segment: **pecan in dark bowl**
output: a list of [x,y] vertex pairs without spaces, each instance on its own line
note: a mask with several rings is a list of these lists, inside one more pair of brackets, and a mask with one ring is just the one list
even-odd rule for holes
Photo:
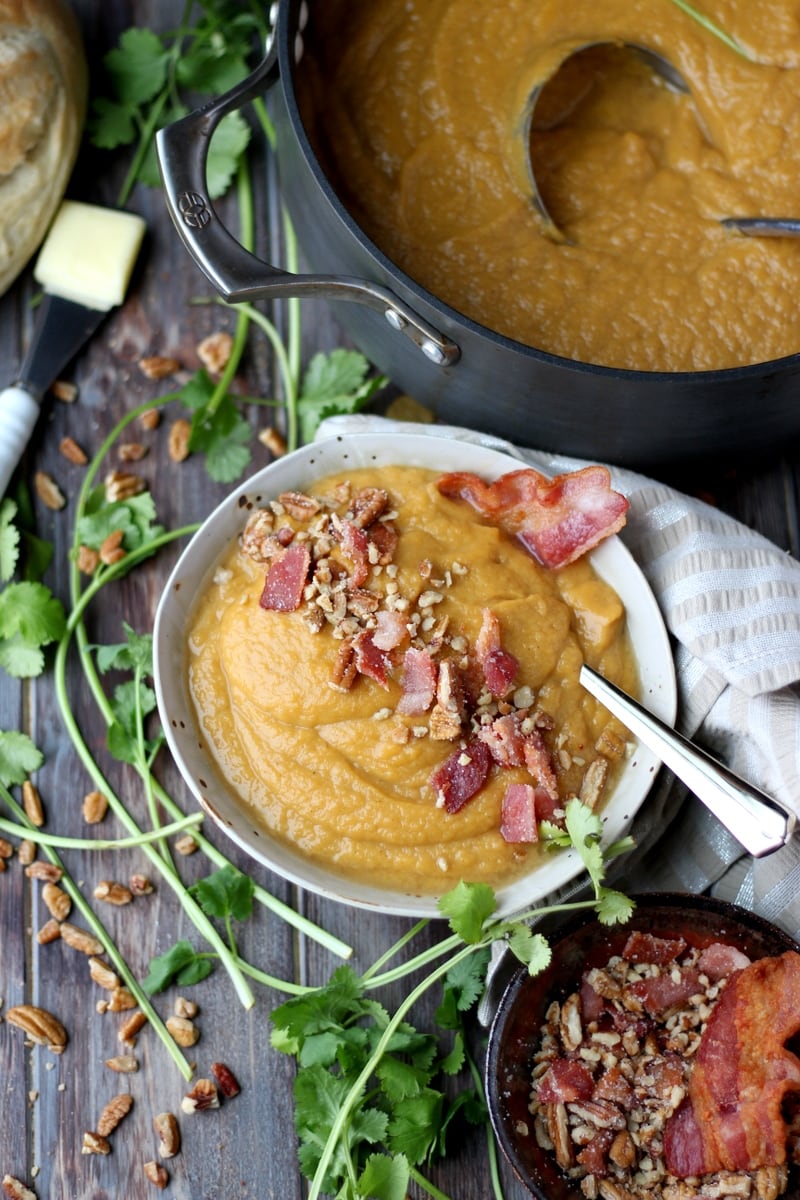
[[[637,896],[635,913],[625,925],[608,927],[580,916],[551,934],[552,958],[548,968],[533,978],[521,967],[511,978],[501,998],[489,1035],[485,1080],[490,1116],[499,1145],[520,1182],[539,1200],[683,1200],[737,1195],[742,1200],[796,1200],[800,1193],[800,1062],[792,1052],[800,1023],[799,946],[782,930],[740,907],[711,898],[667,893]],[[785,1149],[785,1163],[757,1163],[757,1151],[748,1169],[718,1167],[693,1173],[675,1166],[692,1141],[685,1131],[700,1107],[691,1078],[702,1058],[712,1086],[748,1069],[765,1072],[757,1087],[761,1114],[769,1086],[774,1087],[770,1133]],[[713,1140],[704,1119],[694,1123],[696,1149]],[[776,986],[771,995],[751,980],[763,972],[746,965],[764,963],[764,973]],[[749,1068],[737,1054],[736,1045],[749,1040],[752,1051]],[[701,1054],[702,1037],[710,1019],[716,1022]],[[730,1116],[722,1103],[717,1115],[723,1129]],[[731,1107],[737,1122],[744,1108],[739,1100]]]

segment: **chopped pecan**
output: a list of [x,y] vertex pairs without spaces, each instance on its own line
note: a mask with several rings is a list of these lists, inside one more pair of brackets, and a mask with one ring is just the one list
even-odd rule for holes
[[274,555],[273,541],[275,521],[274,514],[268,509],[262,508],[254,511],[248,518],[240,539],[240,548],[243,553],[257,562],[266,562]]
[[76,465],[84,465],[88,462],[88,458],[85,452],[75,440],[68,436],[64,436],[59,443],[59,451],[68,461]]
[[296,520],[301,521],[307,521],[319,512],[321,506],[319,501],[304,493],[296,491],[286,491],[279,494],[278,500],[288,514]]
[[170,1016],[166,1021],[166,1027],[179,1046],[190,1047],[198,1041],[200,1034],[198,1029],[188,1017]]
[[142,896],[152,894],[155,888],[152,883],[145,875],[136,873],[130,876],[129,883],[130,889],[134,896]]
[[168,446],[168,453],[171,460],[175,462],[182,462],[188,457],[191,432],[191,424],[186,418],[179,418],[172,423],[169,431]]
[[175,1000],[174,1005],[174,1014],[178,1017],[193,1019],[199,1011],[196,1002],[179,995]]
[[88,961],[90,975],[93,981],[102,988],[108,991],[113,991],[121,984],[118,975],[101,959],[95,956],[91,956]]
[[23,839],[19,844],[17,853],[20,864],[24,866],[31,865],[36,858],[37,850],[36,844],[31,839]]
[[132,902],[133,894],[129,888],[118,882],[104,880],[96,885],[93,892],[94,898],[116,906],[122,906]]
[[334,665],[330,685],[335,689],[341,691],[348,691],[354,683],[358,673],[354,641],[354,638],[346,638],[340,645]]
[[146,486],[144,480],[135,474],[114,470],[106,474],[104,481],[105,499],[110,503],[121,501],[142,493]]
[[148,447],[138,442],[126,442],[120,444],[118,448],[118,455],[120,462],[132,462],[139,461],[147,455],[148,451]]
[[258,439],[269,451],[275,458],[283,456],[286,452],[287,446],[285,439],[279,431],[273,427],[267,427],[258,434]]
[[181,1142],[180,1129],[176,1118],[172,1112],[163,1112],[156,1115],[153,1121],[154,1128],[160,1140],[158,1151],[161,1158],[172,1158],[180,1151]]
[[181,1108],[185,1113],[190,1114],[219,1107],[219,1097],[217,1087],[213,1080],[202,1078],[197,1080],[191,1091],[184,1096],[181,1103]]
[[41,797],[37,788],[30,780],[24,780],[22,787],[22,793],[23,807],[28,818],[35,826],[40,827],[44,825],[44,815]]
[[238,1081],[231,1070],[225,1063],[219,1062],[214,1062],[211,1066],[211,1071],[215,1078],[223,1095],[228,1099],[238,1095],[241,1089]]
[[41,928],[36,935],[37,943],[41,945],[49,944],[54,941],[60,939],[60,926],[58,921],[51,917]]
[[369,528],[387,509],[389,502],[388,493],[383,489],[372,487],[366,487],[359,490],[353,497],[351,505],[352,519],[357,528],[364,529]]
[[56,1054],[63,1054],[67,1041],[67,1033],[62,1023],[51,1012],[36,1006],[24,1004],[8,1009],[5,1016],[9,1023],[22,1029],[35,1043],[47,1046],[50,1051]]
[[562,1168],[567,1169],[573,1165],[573,1146],[569,1130],[565,1105],[559,1102],[545,1105],[547,1130],[554,1149],[557,1162]]
[[122,544],[124,535],[122,529],[118,529],[111,532],[103,541],[99,549],[99,558],[106,565],[112,565],[125,557],[126,552]]
[[80,572],[87,575],[93,575],[99,564],[100,558],[97,550],[85,545],[81,545],[78,550],[77,559],[77,566]]
[[233,339],[230,333],[225,331],[216,331],[203,339],[197,346],[197,355],[203,365],[211,374],[220,374],[229,361],[233,345]]
[[84,1134],[81,1149],[81,1154],[86,1155],[94,1154],[107,1155],[111,1153],[111,1145],[107,1138],[95,1131],[86,1131]]
[[107,797],[97,790],[93,790],[85,795],[82,804],[82,814],[85,822],[91,824],[96,824],[103,820],[107,811],[108,805]]
[[166,1188],[169,1178],[167,1171],[162,1165],[153,1160],[143,1163],[143,1171],[147,1180],[160,1190]]
[[5,1195],[11,1200],[37,1200],[35,1193],[19,1180],[6,1173],[2,1180],[2,1185]]
[[139,1062],[133,1055],[117,1055],[105,1060],[105,1065],[114,1072],[127,1074],[137,1072],[139,1068]]
[[130,1111],[133,1105],[133,1097],[128,1093],[120,1093],[105,1105],[98,1120],[96,1132],[102,1137],[107,1138],[109,1134],[113,1132]]
[[52,476],[42,471],[37,471],[34,476],[34,486],[37,494],[44,504],[54,512],[64,508],[67,502],[64,494]]
[[157,428],[160,423],[161,415],[158,409],[153,408],[145,411],[139,416],[139,422],[144,430],[151,431]]
[[63,921],[68,916],[72,906],[72,902],[68,894],[54,882],[46,882],[42,890],[42,899],[51,915],[57,921]]
[[51,385],[50,390],[55,398],[64,403],[72,403],[77,399],[78,393],[78,388],[74,383],[62,380],[57,380]]
[[129,1011],[135,1008],[137,1003],[133,995],[127,987],[120,986],[113,989],[110,995],[109,1006],[109,1011],[116,1012],[120,1012]]
[[192,835],[187,833],[176,839],[174,843],[174,848],[177,853],[183,856],[188,856],[194,854],[199,848],[198,843]]
[[150,380],[158,381],[176,373],[180,368],[180,362],[173,357],[158,355],[141,357],[138,365],[143,374]]
[[580,999],[577,993],[572,993],[564,1002],[561,1007],[559,1026],[562,1042],[567,1052],[577,1050],[583,1040]]
[[25,873],[27,877],[51,883],[57,883],[62,877],[63,873],[63,869],[55,864],[41,861],[34,861],[25,868]]
[[86,930],[65,920],[61,926],[61,937],[69,946],[87,955],[101,955],[105,949],[101,941]]
[[598,757],[587,766],[581,785],[579,799],[590,808],[594,808],[597,804],[603,791],[609,772],[609,761],[602,757]]
[[117,1037],[121,1043],[132,1046],[136,1044],[137,1036],[140,1031],[147,1022],[147,1015],[139,1009],[131,1013],[122,1024],[119,1029]]

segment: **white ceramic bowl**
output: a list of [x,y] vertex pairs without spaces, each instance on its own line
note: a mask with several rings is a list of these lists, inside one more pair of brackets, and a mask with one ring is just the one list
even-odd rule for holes
[[[350,468],[408,465],[443,471],[471,471],[489,480],[521,466],[520,461],[482,445],[417,434],[363,434],[341,436],[307,446],[274,462],[234,490],[207,519],[184,550],[164,590],[156,616],[154,637],[155,685],[161,719],[173,757],[202,808],[234,842],[267,867],[304,888],[342,902],[394,914],[439,916],[435,897],[386,890],[347,879],[312,862],[270,837],[267,827],[257,824],[218,772],[199,732],[187,686],[187,626],[195,601],[212,577],[217,563],[242,530],[246,503],[261,504],[287,490],[304,490],[317,478]],[[598,574],[614,587],[626,607],[630,636],[639,667],[641,698],[654,713],[671,724],[676,712],[676,688],[672,655],[659,608],[639,568],[619,539],[614,536],[592,553],[591,561]],[[658,759],[642,746],[629,758],[603,811],[605,838],[610,842],[624,834],[647,795],[659,765]],[[516,881],[497,890],[498,912],[509,913],[533,903],[571,881],[582,869],[576,853],[566,851],[549,856]]]

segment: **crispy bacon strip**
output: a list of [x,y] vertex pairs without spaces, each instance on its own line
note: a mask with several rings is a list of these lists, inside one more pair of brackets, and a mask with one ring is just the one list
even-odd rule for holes
[[537,799],[542,791],[532,785],[521,783],[509,784],[503,797],[501,808],[501,835],[507,843],[534,843],[538,842]]
[[507,473],[488,485],[480,477],[468,472],[457,472],[445,475],[438,480],[439,491],[448,498],[466,500],[487,520],[520,539],[531,554],[546,567],[557,568],[574,561],[624,525],[629,504],[625,497],[610,488],[610,471],[599,465],[549,478],[530,468]]
[[668,1171],[681,1178],[722,1170],[739,1171],[782,1165],[786,1159],[786,1128],[781,1108],[785,1093],[800,1090],[800,1060],[785,1048],[785,1042],[800,1030],[800,954],[790,951],[779,957],[758,960],[731,977],[709,1020],[696,1055],[687,1098],[665,1126],[664,1149]]
[[483,672],[486,686],[491,695],[496,698],[505,697],[513,687],[519,664],[515,657],[502,648],[499,619],[492,609],[484,608],[482,612],[482,623],[475,644],[475,654]]
[[456,812],[481,789],[487,778],[491,764],[491,757],[488,746],[474,738],[464,748],[454,751],[431,776],[430,784],[439,802],[450,815]]

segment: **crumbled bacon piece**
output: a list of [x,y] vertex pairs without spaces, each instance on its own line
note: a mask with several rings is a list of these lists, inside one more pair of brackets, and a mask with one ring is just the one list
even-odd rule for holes
[[626,993],[638,1001],[648,1014],[659,1016],[684,1003],[700,990],[699,971],[694,967],[686,967],[679,970],[675,979],[671,973],[638,980],[627,986]]
[[301,604],[310,568],[310,552],[306,543],[293,543],[277,558],[273,560],[267,572],[263,589],[259,603],[262,608],[282,612],[295,611]]
[[729,975],[736,970],[740,970],[749,965],[751,960],[742,952],[735,947],[724,943],[713,943],[703,950],[698,961],[698,969],[709,978],[712,982]]
[[522,783],[513,783],[508,786],[502,800],[500,833],[507,843],[534,843],[538,841],[537,806],[537,795],[540,790],[531,785]]
[[369,573],[368,550],[368,536],[352,522],[346,520],[334,524],[334,529],[340,540],[342,553],[352,562],[354,568],[350,578],[351,587],[358,588],[363,584]]
[[555,806],[560,802],[556,775],[551,755],[541,734],[537,730],[533,730],[525,736],[523,744],[523,752],[525,763],[529,771]]
[[398,712],[408,715],[420,715],[428,711],[433,702],[436,690],[437,676],[437,666],[428,650],[409,647],[406,651],[403,659],[402,682],[403,693],[397,705]]
[[496,698],[505,697],[512,689],[518,668],[518,661],[501,647],[499,618],[491,609],[485,608],[482,613],[482,623],[475,644],[475,653],[483,671],[487,690]]
[[377,564],[383,566],[389,565],[393,561],[398,541],[398,535],[396,529],[391,525],[381,522],[371,525],[368,531],[368,541],[375,546],[377,551]]
[[645,931],[634,931],[629,935],[621,954],[627,961],[663,964],[668,963],[677,958],[686,948],[687,943],[683,937],[669,938],[658,937]]
[[487,778],[491,764],[491,758],[488,748],[480,741],[473,739],[462,749],[454,751],[437,769],[430,778],[430,784],[437,798],[437,802],[451,814],[455,813],[481,789]]
[[370,677],[378,683],[382,688],[388,688],[389,684],[388,674],[389,662],[385,654],[374,642],[371,631],[363,630],[354,637],[353,644],[357,668],[360,674]]
[[501,768],[525,765],[524,736],[521,730],[521,717],[519,713],[513,712],[496,718],[479,730],[478,737],[487,744],[493,759]]
[[533,556],[546,567],[557,568],[574,561],[624,525],[629,504],[625,497],[610,488],[610,472],[603,466],[590,466],[577,471],[549,478],[530,468],[505,474],[489,485],[478,476],[467,472],[458,472],[445,475],[437,482],[440,492],[449,498],[466,500],[485,518],[520,539]]
[[538,1103],[568,1103],[580,1100],[588,1100],[593,1096],[594,1084],[591,1072],[584,1064],[576,1060],[564,1058],[557,1058],[551,1064],[538,1082],[536,1095]]
[[408,636],[406,621],[401,614],[386,610],[380,610],[375,615],[376,624],[372,634],[374,644],[382,651],[389,651],[399,647]]

